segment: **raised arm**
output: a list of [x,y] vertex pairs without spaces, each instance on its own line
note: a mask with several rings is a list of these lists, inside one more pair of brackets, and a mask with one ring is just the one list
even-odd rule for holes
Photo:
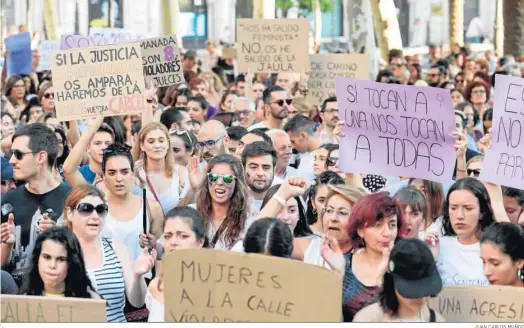
[[88,128],[86,132],[82,135],[70,153],[63,165],[63,170],[65,178],[68,184],[73,187],[83,184],[87,183],[85,179],[78,169],[82,162],[84,154],[88,148],[89,144],[103,122],[103,116],[97,116],[91,123]]
[[298,197],[303,195],[306,191],[306,183],[304,179],[299,177],[290,177],[286,179],[277,192],[260,211],[257,218],[273,217],[277,217],[279,214],[285,207],[287,200],[293,197]]

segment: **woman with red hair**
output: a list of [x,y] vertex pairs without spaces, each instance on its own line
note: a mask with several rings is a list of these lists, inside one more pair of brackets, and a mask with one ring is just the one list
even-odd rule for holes
[[353,250],[353,253],[346,257],[346,264],[343,285],[343,313],[345,322],[352,321],[356,313],[364,307],[376,301],[379,295],[383,274],[386,270],[389,254],[395,243],[404,236],[406,225],[402,210],[397,202],[387,193],[377,193],[360,198],[353,208],[347,229]]

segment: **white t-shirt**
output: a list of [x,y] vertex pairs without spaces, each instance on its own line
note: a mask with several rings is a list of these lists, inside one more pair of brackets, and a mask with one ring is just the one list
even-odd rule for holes
[[301,153],[300,156],[300,164],[297,170],[297,174],[304,179],[309,182],[314,180],[315,179],[314,170],[314,161],[315,151],[307,153]]
[[457,236],[442,236],[440,239],[440,251],[437,260],[437,267],[442,279],[444,287],[449,286],[488,286],[489,282],[483,273],[483,266],[480,254],[480,242],[470,245],[464,245],[459,242]]

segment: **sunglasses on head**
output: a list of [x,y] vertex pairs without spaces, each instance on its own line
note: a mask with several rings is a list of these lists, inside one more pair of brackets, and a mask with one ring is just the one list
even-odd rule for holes
[[44,98],[48,99],[52,97],[54,98],[54,93],[44,93],[43,96]]
[[231,184],[234,180],[235,178],[233,175],[229,174],[221,175],[223,174],[212,173],[208,173],[208,180],[210,183],[214,183],[218,181],[219,178],[222,178],[223,183],[227,184]]
[[90,215],[95,211],[96,211],[97,215],[101,217],[105,217],[108,211],[108,206],[105,204],[100,204],[96,206],[93,205],[89,203],[81,203],[76,206],[77,207],[72,207],[72,209],[78,211],[81,215],[85,216],[89,216]]
[[473,174],[475,177],[479,177],[480,175],[480,169],[467,169],[467,173],[469,177],[470,176]]
[[292,99],[281,99],[274,102],[274,103],[279,105],[281,107],[286,103],[287,105],[291,105],[292,103]]
[[37,152],[28,151],[30,152],[23,152],[17,149],[13,149],[8,153],[8,157],[6,157],[10,159],[13,155],[17,160],[22,160],[25,155],[30,154],[39,153]]

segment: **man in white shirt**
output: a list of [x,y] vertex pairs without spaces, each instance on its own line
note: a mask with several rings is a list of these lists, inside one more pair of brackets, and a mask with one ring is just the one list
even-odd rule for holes
[[291,141],[287,133],[283,130],[277,129],[272,129],[274,130],[269,130],[266,134],[270,137],[273,143],[274,148],[277,153],[277,161],[275,167],[275,175],[280,178],[284,179],[290,176],[298,176],[297,170],[289,165],[292,154],[293,147],[292,146]]
[[283,120],[289,116],[289,107],[293,101],[289,97],[289,93],[281,87],[277,86],[272,86],[263,91],[263,95],[265,120],[249,127],[248,131],[259,128],[277,129],[281,129],[283,125]]
[[300,163],[298,169],[298,175],[311,182],[315,178],[313,165],[315,151],[322,145],[319,137],[315,135],[314,128],[314,122],[302,115],[297,115],[287,122],[283,129],[289,135],[292,145],[300,154]]
[[268,189],[272,186],[274,177],[274,171],[277,160],[277,155],[272,145],[264,141],[256,141],[246,146],[242,154],[242,163],[244,167],[245,179],[248,186],[248,192],[251,202],[251,215],[255,216],[260,211],[263,199]]

